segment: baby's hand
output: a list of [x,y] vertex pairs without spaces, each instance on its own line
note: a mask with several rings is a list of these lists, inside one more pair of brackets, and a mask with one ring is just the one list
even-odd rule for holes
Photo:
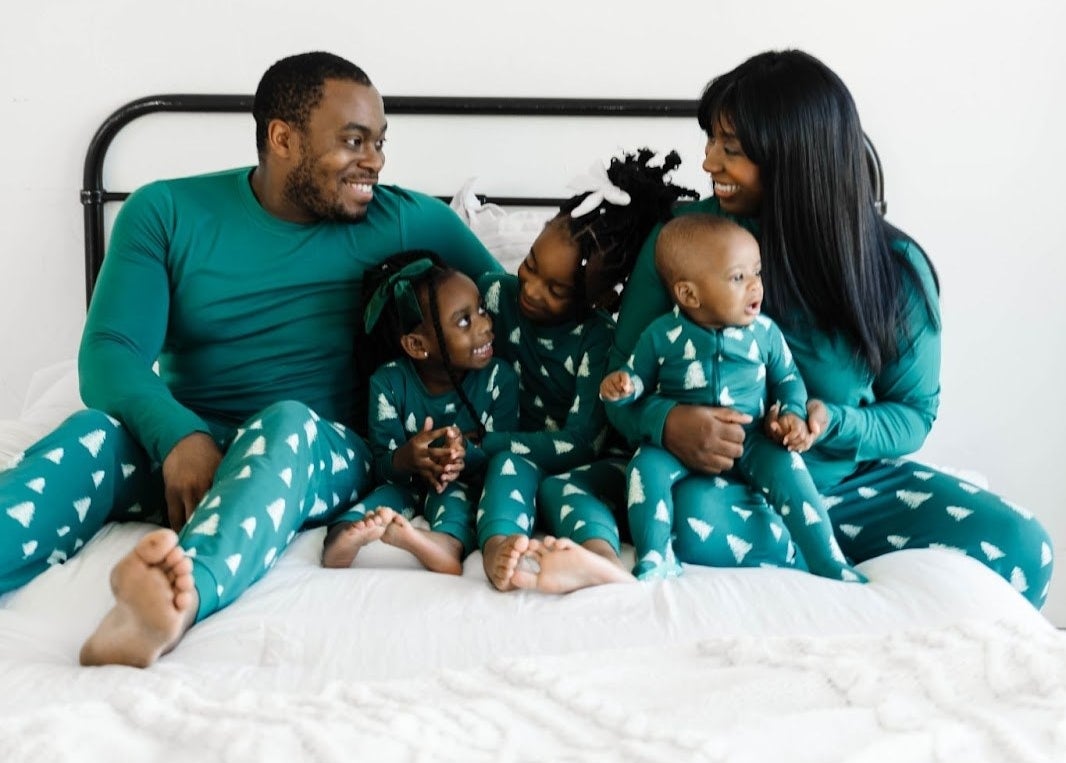
[[814,439],[805,421],[797,415],[790,413],[786,413],[777,416],[777,424],[781,432],[781,438],[780,443],[790,451],[802,453],[809,449]]
[[600,399],[608,401],[616,401],[633,394],[636,391],[631,378],[625,371],[620,370],[609,373],[602,381],[600,388]]

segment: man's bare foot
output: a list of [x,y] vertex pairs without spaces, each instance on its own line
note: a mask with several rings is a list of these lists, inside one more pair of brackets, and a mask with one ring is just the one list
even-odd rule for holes
[[530,540],[527,536],[520,534],[498,535],[490,537],[483,548],[483,564],[486,575],[495,588],[501,591],[509,591],[515,588],[512,578],[516,571],[520,558],[529,548]]
[[361,548],[374,541],[381,539],[389,525],[397,515],[393,509],[386,507],[380,507],[366,513],[361,520],[345,524],[339,524],[329,529],[325,538],[322,556],[322,566],[329,568],[347,568],[351,566]]
[[80,662],[84,665],[122,664],[137,667],[147,667],[175,646],[194,620],[199,602],[192,575],[192,562],[178,544],[177,535],[170,529],[158,529],[144,536],[130,553],[116,564],[111,573],[110,581],[116,602],[80,650]]
[[462,546],[459,540],[445,533],[416,528],[401,514],[396,514],[384,531],[382,538],[384,543],[403,549],[415,556],[426,569],[441,573],[458,575],[462,574]]
[[511,579],[516,587],[536,590],[547,593],[566,593],[586,587],[608,583],[632,582],[636,579],[620,566],[598,554],[575,543],[571,539],[546,536],[540,543],[532,544],[524,555]]

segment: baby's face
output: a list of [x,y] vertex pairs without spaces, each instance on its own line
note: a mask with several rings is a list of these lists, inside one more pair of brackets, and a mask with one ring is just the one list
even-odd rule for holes
[[684,311],[700,325],[719,327],[730,326],[745,326],[751,324],[760,313],[763,296],[760,252],[756,240],[744,231],[733,231],[708,233],[697,238],[702,255],[688,260],[694,265],[685,276],[692,283],[700,305]]

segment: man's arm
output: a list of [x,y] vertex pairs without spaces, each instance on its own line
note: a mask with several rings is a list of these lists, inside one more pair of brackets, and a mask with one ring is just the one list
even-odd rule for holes
[[178,401],[152,368],[165,341],[168,323],[171,287],[166,262],[169,239],[168,221],[174,216],[173,205],[164,185],[154,184],[131,195],[117,216],[106,256],[94,292],[79,352],[79,373],[82,398],[86,405],[106,412],[123,422],[156,463],[162,463],[177,443],[195,432],[210,432],[206,422]]
[[404,248],[409,249],[428,249],[434,251],[450,266],[466,274],[476,282],[482,274],[494,272],[504,272],[503,268],[466,224],[460,219],[452,209],[438,199],[418,193],[411,193],[414,205],[406,222]]

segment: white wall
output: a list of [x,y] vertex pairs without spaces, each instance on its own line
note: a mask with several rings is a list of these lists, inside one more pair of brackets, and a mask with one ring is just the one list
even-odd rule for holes
[[[0,184],[0,419],[16,415],[33,369],[74,355],[83,317],[82,226],[78,192],[87,140],[105,115],[129,100],[155,92],[252,92],[263,69],[279,57],[308,49],[329,49],[362,64],[385,94],[695,97],[706,80],[759,50],[788,46],[806,48],[836,69],[855,93],[866,129],[879,147],[886,171],[890,219],[913,234],[933,256],[943,281],[944,340],[943,401],[940,419],[922,455],[930,461],[982,470],[995,489],[1036,512],[1052,531],[1059,555],[1066,560],[1066,518],[1062,513],[1058,396],[1066,371],[1063,355],[1066,216],[1061,211],[1059,174],[1066,170],[1066,45],[1066,11],[1059,0],[961,3],[901,0],[877,6],[841,0],[640,3],[543,0],[519,6],[497,0],[302,3],[271,0],[156,2],[117,0],[54,2],[7,4],[0,30],[0,127],[5,160]],[[1066,625],[1066,586],[1058,582],[1046,613]],[[520,123],[511,123],[514,152],[551,153],[551,146],[530,150]],[[198,168],[182,147],[167,149],[174,166]],[[394,134],[389,148],[395,158],[415,151]]]

